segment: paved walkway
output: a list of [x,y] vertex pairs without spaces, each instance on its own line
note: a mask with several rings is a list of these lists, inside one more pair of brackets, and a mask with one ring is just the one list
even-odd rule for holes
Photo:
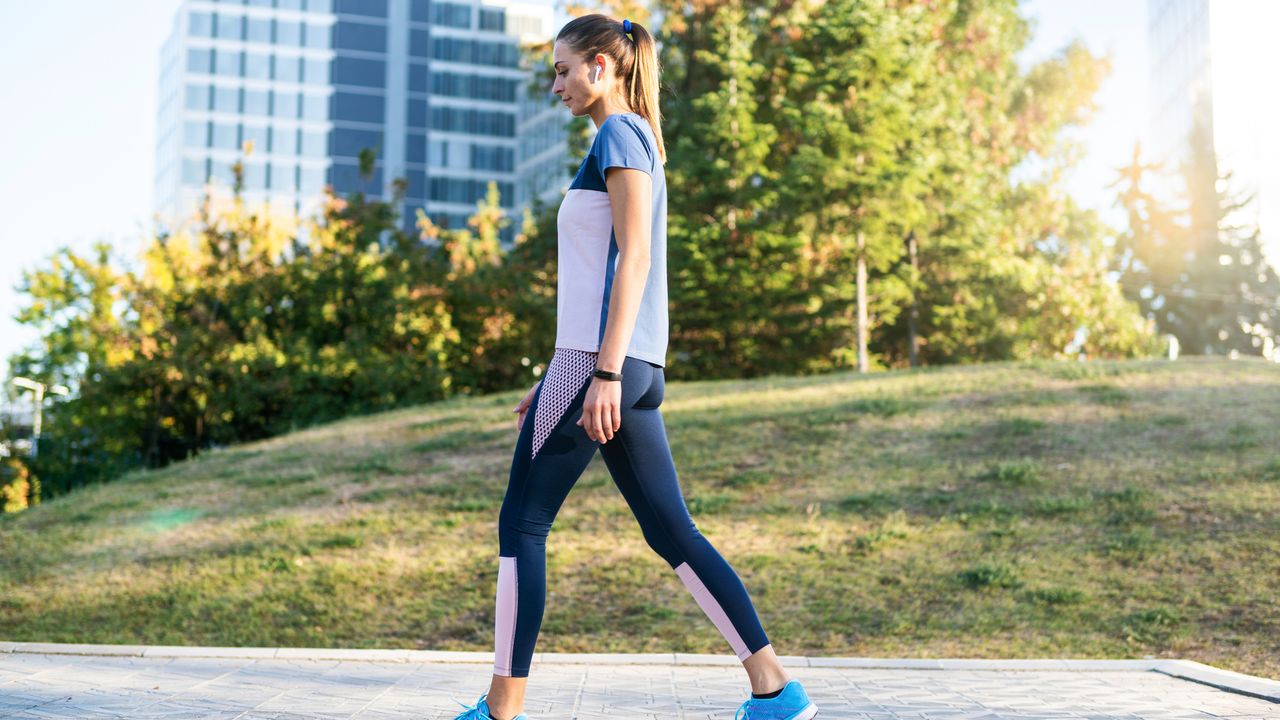
[[[71,645],[0,642],[0,718],[76,718],[287,720],[355,718],[362,720],[451,720],[460,710],[459,701],[471,705],[488,686],[493,653],[410,651]],[[1109,720],[1204,718],[1280,719],[1280,683],[1179,660],[898,660],[788,656],[781,659],[792,676],[802,680],[820,711],[817,719],[1014,720],[1074,718]],[[736,657],[683,654],[625,655],[536,653],[525,704],[532,720],[732,720],[749,687]]]

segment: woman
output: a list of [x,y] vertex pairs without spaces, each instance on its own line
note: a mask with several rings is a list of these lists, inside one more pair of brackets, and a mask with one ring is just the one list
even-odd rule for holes
[[818,712],[799,682],[787,676],[774,653],[739,576],[694,525],[680,490],[659,407],[663,397],[667,328],[665,154],[658,107],[658,67],[653,38],[640,24],[593,14],[575,18],[558,33],[554,46],[554,89],[574,116],[589,115],[597,128],[594,141],[559,209],[557,327],[555,350],[544,376],[515,408],[519,433],[507,491],[499,515],[499,549],[495,625],[495,662],[490,690],[456,720],[529,720],[523,711],[526,684],[545,605],[545,549],[552,522],[567,495],[598,449],[650,545],[670,565],[743,663],[753,691],[739,709],[751,720],[807,720]]

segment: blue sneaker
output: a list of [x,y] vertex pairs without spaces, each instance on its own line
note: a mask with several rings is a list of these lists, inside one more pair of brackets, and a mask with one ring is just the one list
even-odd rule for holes
[[798,679],[791,679],[776,697],[764,699],[749,697],[739,708],[733,720],[809,720],[817,715],[819,709],[810,700]]
[[[479,698],[475,705],[468,706],[455,699],[464,709],[462,713],[456,716],[454,720],[493,720],[486,701],[487,692]],[[521,713],[510,720],[530,720],[525,713]]]

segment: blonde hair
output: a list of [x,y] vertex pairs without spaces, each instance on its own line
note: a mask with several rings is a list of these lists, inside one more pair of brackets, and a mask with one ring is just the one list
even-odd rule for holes
[[566,24],[557,35],[556,40],[565,42],[571,50],[589,59],[597,54],[607,55],[615,61],[617,76],[623,79],[626,98],[633,110],[648,121],[656,139],[660,157],[664,166],[667,158],[661,127],[661,116],[659,106],[659,66],[653,36],[639,23],[630,21],[631,37],[626,34],[623,23],[603,14],[596,13],[577,17]]

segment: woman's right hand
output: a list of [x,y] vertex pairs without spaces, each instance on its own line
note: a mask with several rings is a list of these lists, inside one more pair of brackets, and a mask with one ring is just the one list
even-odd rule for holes
[[517,421],[516,421],[518,432],[522,427],[526,413],[530,406],[533,398],[542,380],[539,380],[528,392],[513,411],[517,413]]

